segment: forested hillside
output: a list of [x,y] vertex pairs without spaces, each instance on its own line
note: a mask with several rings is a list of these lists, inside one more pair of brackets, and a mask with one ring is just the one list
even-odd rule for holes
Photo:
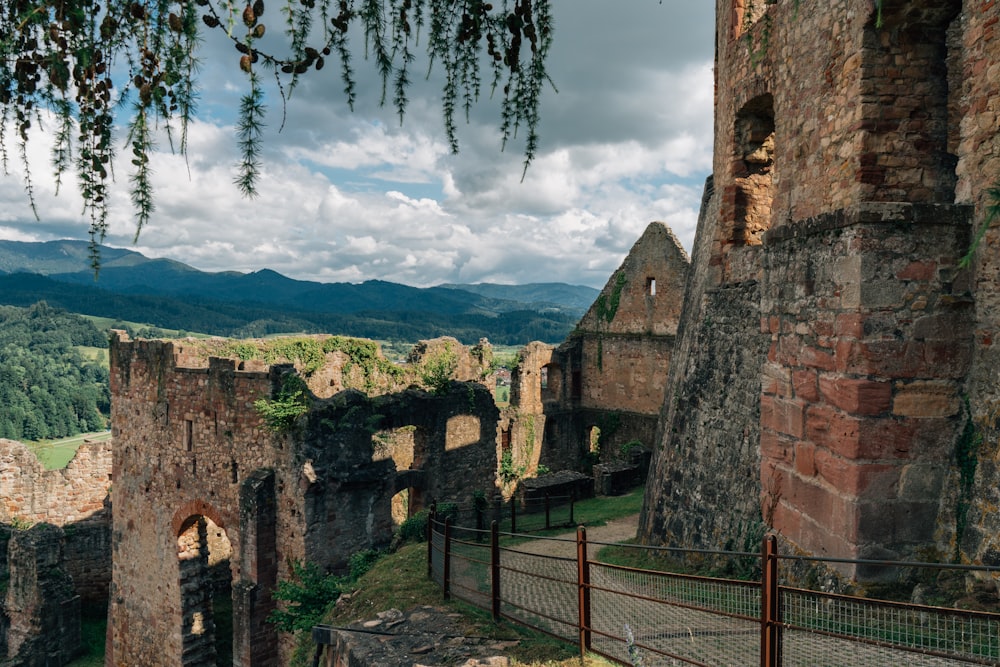
[[107,348],[107,336],[87,319],[50,307],[44,301],[27,308],[0,306],[0,437],[21,440],[35,440],[62,437],[106,428],[110,407],[107,370],[99,363],[85,358],[76,346]]

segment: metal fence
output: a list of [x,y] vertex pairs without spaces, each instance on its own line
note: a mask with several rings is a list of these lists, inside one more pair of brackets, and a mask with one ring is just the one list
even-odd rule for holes
[[[580,646],[581,655],[594,652],[621,664],[632,664],[631,651],[642,657],[642,665],[796,666],[895,665],[930,667],[949,665],[1000,665],[1000,614],[854,597],[781,584],[781,562],[788,571],[802,565],[876,568],[915,581],[941,577],[911,572],[943,572],[964,583],[968,575],[998,580],[1000,568],[808,558],[778,554],[775,537],[765,537],[760,553],[704,551],[588,543],[585,528],[578,529],[576,539],[545,538],[500,531],[495,523],[490,530],[453,526],[450,520],[431,519],[428,524],[428,574],[440,585],[446,598],[453,596],[491,612],[495,619],[510,619]],[[724,570],[756,573],[752,581],[606,564],[589,553],[596,546],[613,546],[644,551],[643,557],[652,562],[681,554]]]
[[452,525],[483,530],[488,530],[492,522],[496,521],[501,530],[512,533],[527,533],[558,528],[575,528],[574,515],[576,498],[569,495],[551,495],[547,494],[542,497],[522,499],[512,498],[505,501],[499,497],[490,502],[484,498],[480,501],[467,504],[447,503],[431,504],[430,513],[439,517],[440,521],[450,517]]

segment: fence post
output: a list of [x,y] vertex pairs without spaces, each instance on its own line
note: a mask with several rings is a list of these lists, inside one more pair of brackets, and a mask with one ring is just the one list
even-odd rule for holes
[[780,667],[780,655],[781,633],[779,610],[778,577],[778,560],[777,541],[775,535],[766,535],[762,545],[761,620],[761,667]]
[[547,531],[550,527],[550,496],[547,492],[544,499],[545,515],[545,528]]
[[427,547],[427,577],[430,579],[433,575],[432,562],[433,564],[433,544],[434,524],[436,520],[436,503],[432,503],[430,507],[430,512],[427,517],[426,533]]
[[450,549],[451,517],[446,517],[444,524],[444,543],[443,566],[443,598],[446,600],[450,599]]
[[516,529],[516,495],[512,495],[509,502],[510,502],[511,526],[510,532],[513,533],[517,532]]
[[494,622],[499,622],[501,609],[500,568],[499,532],[497,521],[493,521],[491,525],[491,583],[492,605],[492,616]]
[[570,496],[569,519],[569,524],[572,525],[575,523],[574,518],[575,493],[574,490]]
[[591,619],[590,596],[590,580],[589,565],[587,557],[587,549],[586,528],[579,525],[577,533],[578,600],[579,612],[579,640],[581,660],[585,658],[586,654],[591,648]]

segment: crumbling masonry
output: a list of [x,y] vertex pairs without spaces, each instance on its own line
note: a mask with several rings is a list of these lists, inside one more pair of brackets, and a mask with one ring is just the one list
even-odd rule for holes
[[[497,409],[491,393],[482,384],[453,382],[433,393],[407,389],[371,397],[357,390],[340,390],[349,365],[341,352],[329,353],[327,363],[305,375],[316,398],[295,427],[277,434],[268,429],[253,404],[276,395],[292,365],[272,365],[211,357],[205,362],[180,341],[130,341],[121,333],[111,343],[112,427],[115,436],[112,555],[113,559],[107,661],[109,665],[213,665],[232,645],[234,665],[284,665],[288,658],[273,625],[265,621],[276,604],[270,595],[278,579],[290,576],[290,563],[308,561],[326,570],[344,566],[351,553],[388,544],[393,532],[393,498],[409,489],[409,499],[466,500],[472,490],[495,487]],[[215,622],[215,609],[233,601],[232,641]]]

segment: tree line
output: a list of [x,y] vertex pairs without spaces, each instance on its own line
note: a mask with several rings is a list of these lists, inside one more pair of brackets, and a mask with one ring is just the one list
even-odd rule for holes
[[109,376],[106,364],[84,357],[78,346],[107,348],[107,336],[89,320],[39,302],[27,308],[0,306],[0,437],[28,441],[57,438],[106,429],[110,414]]

